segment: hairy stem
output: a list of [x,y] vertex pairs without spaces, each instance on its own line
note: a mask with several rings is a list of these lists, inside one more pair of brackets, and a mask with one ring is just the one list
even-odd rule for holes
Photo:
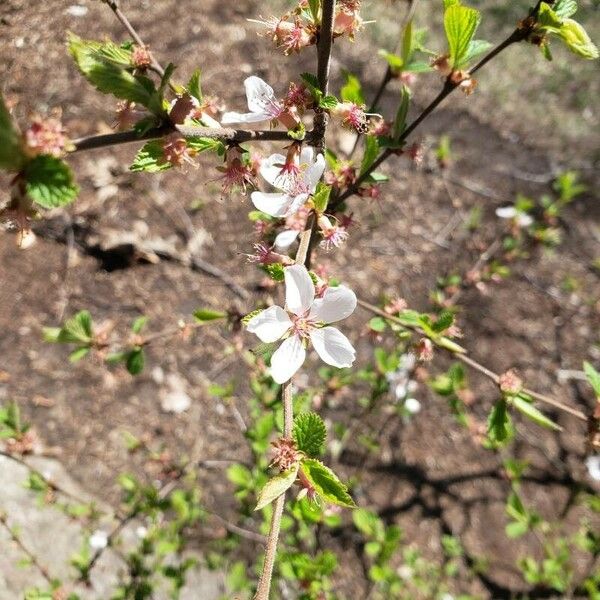
[[[82,137],[72,141],[74,148],[71,152],[77,152],[130,143],[157,139],[176,132],[187,138],[202,137],[218,140],[230,144],[254,141],[291,141],[286,131],[266,130],[242,130],[227,128],[215,128],[195,126],[173,125],[168,124],[153,128],[142,134],[134,130]],[[308,132],[304,138],[309,144],[313,139],[313,132]]]
[[[286,494],[284,493],[275,500],[271,522],[266,546],[264,563],[254,600],[269,600],[273,569],[276,557],[278,541]],[[328,88],[333,30],[336,0],[322,0],[322,19],[317,51],[318,58],[317,69],[320,89],[326,96]],[[301,236],[299,246],[296,255],[296,264],[306,265],[310,260],[311,239],[316,221],[314,214],[307,220],[305,229]],[[291,380],[282,385],[282,399],[284,410],[284,437],[291,437],[293,422],[293,405],[292,382]],[[315,116],[313,144],[318,152],[324,151],[326,133],[328,121],[326,112],[318,112]]]

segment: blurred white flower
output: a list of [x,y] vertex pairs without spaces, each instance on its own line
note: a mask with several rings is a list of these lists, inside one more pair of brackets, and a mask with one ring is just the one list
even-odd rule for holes
[[405,409],[411,414],[415,414],[419,412],[421,409],[421,404],[417,399],[413,398],[407,398],[404,404]]
[[600,455],[594,455],[587,457],[585,462],[588,472],[588,473],[591,478],[596,481],[600,481]]
[[105,548],[108,544],[108,537],[107,533],[101,530],[95,530],[89,539],[89,544],[92,549],[99,550]]
[[496,208],[495,214],[499,217],[503,219],[510,219],[514,220],[519,227],[527,227],[533,224],[533,218],[529,215],[523,211],[519,211],[515,206],[507,206],[503,207]]

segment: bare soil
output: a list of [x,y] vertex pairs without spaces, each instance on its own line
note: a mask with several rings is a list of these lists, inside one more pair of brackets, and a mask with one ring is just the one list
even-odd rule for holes
[[[42,343],[41,330],[86,307],[98,323],[109,319],[123,332],[137,315],[148,314],[152,330],[166,328],[198,307],[233,306],[245,312],[270,298],[260,287],[261,273],[240,260],[239,252],[249,252],[254,236],[246,215],[250,203],[237,197],[221,201],[214,162],[203,161],[201,169],[142,177],[127,173],[135,145],[79,154],[70,159],[82,189],[79,200],[66,210],[56,211],[35,226],[39,241],[28,251],[17,250],[11,233],[0,236],[0,367],[7,381],[0,383],[0,400],[16,399],[48,448],[54,448],[67,468],[88,490],[115,504],[120,496],[114,479],[123,470],[141,472],[147,467],[126,451],[122,434],[125,430],[163,446],[173,456],[192,455],[202,460],[247,459],[242,433],[231,409],[207,394],[207,382],[238,381],[237,407],[243,416],[245,369],[222,352],[231,342],[227,331],[205,327],[187,342],[173,341],[150,347],[146,371],[137,378],[89,359],[71,366],[65,349]],[[431,146],[441,133],[450,132],[456,156],[445,175],[434,169],[416,169],[403,158],[394,158],[381,170],[393,176],[378,202],[354,198],[351,204],[359,223],[344,250],[320,255],[319,260],[365,299],[376,302],[383,294],[403,296],[413,308],[427,308],[429,292],[441,274],[466,272],[502,230],[493,210],[521,193],[535,197],[550,190],[551,171],[558,157],[544,154],[544,136],[528,136],[527,128],[469,113],[463,98],[437,112],[416,138]],[[483,557],[493,561],[496,568],[463,586],[484,598],[509,598],[524,588],[513,563],[521,550],[540,555],[536,540],[527,537],[515,545],[506,541],[504,503],[509,485],[501,473],[501,455],[482,451],[467,432],[457,427],[444,402],[422,385],[418,393],[424,408],[408,426],[398,417],[375,415],[361,427],[380,432],[381,452],[369,455],[358,442],[351,442],[336,468],[346,477],[361,474],[356,500],[402,526],[406,537],[428,556],[438,556],[441,534],[461,535],[470,562]],[[486,295],[472,288],[462,295],[459,323],[465,334],[464,344],[477,359],[498,372],[514,366],[532,387],[586,411],[592,406],[591,392],[580,381],[558,383],[558,369],[580,369],[583,359],[599,362],[600,282],[591,262],[600,255],[597,173],[587,169],[582,173],[590,190],[564,213],[564,243],[554,252],[535,250],[528,260],[517,263],[509,280],[489,286]],[[77,73],[64,48],[66,29],[88,38],[124,38],[120,25],[101,2],[80,2],[90,9],[84,18],[67,14],[71,2],[56,0],[43,3],[9,0],[0,5],[0,78],[3,95],[16,102],[16,115],[24,124],[29,114],[60,105],[65,123],[73,138],[109,127],[113,103],[95,92]],[[312,53],[284,62],[245,20],[264,10],[258,2],[167,1],[126,3],[124,7],[162,62],[175,61],[182,81],[196,66],[202,66],[204,91],[224,97],[231,108],[244,107],[242,80],[251,72],[262,76],[281,92],[289,78],[288,63],[296,73],[312,68]],[[565,430],[553,435],[521,422],[515,453],[532,464],[523,490],[545,519],[563,518],[567,528],[576,527],[579,508],[570,504],[570,490],[575,484],[590,487],[583,465],[585,426],[573,418],[549,412]],[[97,240],[108,231],[139,232],[143,238],[171,239],[178,248],[191,233],[204,240],[203,258],[251,292],[247,299],[236,298],[220,280],[171,260],[146,263],[129,247],[105,252]],[[361,71],[372,94],[379,81],[382,64],[363,60],[365,45],[336,44],[333,71],[346,67]],[[168,389],[163,376],[175,373],[183,379],[194,403],[184,415],[164,414],[160,401]],[[350,597],[366,597],[368,582],[358,574],[356,553],[346,550],[335,584]],[[203,473],[205,503],[236,514],[230,488],[221,471]],[[371,343],[363,328],[371,315],[359,310],[346,325],[359,351],[358,366],[369,361]],[[471,377],[475,414],[483,419],[497,395],[489,382]],[[351,390],[324,414],[351,424],[362,412]],[[321,543],[338,549],[355,540],[348,528],[331,535],[323,534]],[[472,235],[461,224],[471,208],[482,208],[482,226]],[[394,89],[384,97],[383,110],[393,111]],[[436,373],[449,363],[440,356],[428,370]],[[563,289],[566,277],[578,282],[575,292]],[[39,395],[50,400],[51,407],[40,406]],[[573,162],[585,159],[573,150]]]

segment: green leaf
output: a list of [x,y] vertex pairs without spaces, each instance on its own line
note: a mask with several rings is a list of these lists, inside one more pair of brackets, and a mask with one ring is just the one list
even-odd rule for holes
[[541,2],[537,15],[537,24],[540,28],[553,31],[557,31],[562,26],[562,19],[555,12],[547,2]]
[[575,14],[578,8],[576,0],[557,0],[553,5],[553,10],[558,17],[563,18],[568,18]]
[[507,404],[505,400],[501,399],[494,406],[488,418],[488,436],[493,442],[501,444],[508,440],[512,435],[512,423],[507,408]]
[[298,465],[296,465],[268,480],[264,487],[260,491],[257,504],[254,510],[259,510],[268,505],[288,490],[292,486],[296,479],[298,471]]
[[518,521],[514,521],[506,525],[505,530],[507,536],[514,539],[523,535],[529,530],[529,526],[527,522]]
[[383,318],[379,316],[371,318],[368,324],[369,328],[373,331],[379,333],[383,332],[387,326],[387,321]]
[[384,525],[380,518],[372,511],[362,508],[357,508],[352,514],[353,521],[356,528],[368,538],[380,539],[384,534]]
[[351,102],[360,106],[365,105],[365,100],[361,84],[358,78],[348,71],[342,71],[345,78],[345,83],[341,89],[340,95],[343,101],[347,102]]
[[144,171],[153,173],[163,171],[172,168],[172,164],[165,160],[163,144],[162,140],[154,140],[147,143],[138,151],[130,168],[132,172],[140,172]]
[[458,4],[453,4],[446,9],[444,17],[444,25],[449,45],[449,51],[451,63],[455,68],[460,65],[466,55],[471,41],[480,22],[480,15],[477,10]]
[[322,182],[319,182],[316,190],[313,196],[313,202],[315,209],[318,213],[324,213],[327,207],[329,201],[331,190],[331,186],[327,185]]
[[227,313],[226,312],[203,308],[198,310],[194,311],[193,315],[196,320],[202,323],[209,322],[216,320],[223,319],[227,317]]
[[379,154],[379,144],[376,136],[365,136],[365,149],[362,160],[360,168],[360,176],[364,175],[375,161]]
[[586,377],[588,381],[592,387],[596,395],[600,400],[600,373],[588,362],[584,362],[583,367]]
[[93,338],[93,325],[90,313],[86,310],[82,310],[65,322],[63,327],[60,331],[57,340],[60,343],[80,343],[87,344],[91,342]]
[[1,93],[0,94],[0,169],[5,169],[13,171],[18,171],[26,161],[26,156],[23,150],[21,136],[6,106]]
[[582,25],[572,19],[565,19],[557,34],[566,44],[570,51],[586,59],[590,60],[597,59],[600,55],[598,48],[592,41]]
[[555,430],[561,430],[561,427],[559,426],[547,417],[528,400],[521,395],[516,395],[511,400],[511,404],[518,410],[531,420],[541,426]]
[[144,352],[142,348],[135,348],[134,350],[130,351],[127,357],[126,363],[126,367],[128,371],[131,375],[137,375],[143,371],[145,359]]
[[410,99],[410,91],[406,86],[402,86],[401,93],[401,98],[392,129],[392,136],[394,140],[398,140],[406,128]]
[[148,321],[148,317],[143,315],[136,318],[132,325],[132,329],[133,333],[139,334]]
[[333,471],[318,460],[309,458],[301,461],[301,468],[303,473],[319,495],[327,502],[341,506],[352,508],[356,506],[347,490],[347,486],[342,483]]
[[326,427],[321,417],[317,414],[313,412],[308,412],[297,415],[294,420],[292,434],[298,449],[309,456],[317,456],[323,453],[326,436]]
[[413,19],[409,20],[404,29],[402,41],[401,52],[401,58],[405,64],[409,62],[412,54],[413,44],[413,39],[412,35],[413,29],[412,24],[412,20]]
[[106,51],[106,45],[93,41],[84,40],[73,34],[68,35],[68,49],[83,76],[98,90],[103,93],[111,94],[118,98],[136,103],[146,107],[152,112],[157,114],[163,112],[161,99],[152,81],[146,77],[139,75],[134,76],[125,66],[108,57]]
[[440,333],[451,327],[454,321],[454,315],[450,310],[445,310],[441,312],[433,326],[433,330],[437,333]]
[[478,56],[486,52],[491,48],[492,48],[493,44],[487,41],[483,40],[472,40],[469,44],[465,56],[457,66],[458,69],[467,65]]
[[275,281],[280,282],[284,281],[284,267],[282,263],[273,263],[265,266],[264,265],[264,269],[271,279]]
[[214,151],[220,156],[224,155],[226,148],[222,141],[204,137],[188,137],[186,140],[186,144],[188,148],[197,152]]
[[320,0],[308,0],[308,5],[314,21],[316,24],[319,20]]
[[245,488],[250,486],[253,480],[251,471],[243,465],[239,464],[234,464],[227,468],[227,476],[230,481],[239,487]]
[[378,54],[386,60],[389,66],[392,70],[397,72],[403,70],[404,60],[399,56],[393,53],[388,52],[385,50],[379,50]]
[[66,163],[57,158],[47,155],[39,155],[29,162],[24,169],[25,185],[27,193],[32,200],[44,208],[54,208],[66,205],[75,199],[79,191],[79,187],[74,183],[72,172]]
[[202,101],[202,94],[200,82],[201,73],[200,69],[196,69],[193,73],[186,87],[189,94],[200,102]]
[[75,363],[82,359],[89,353],[91,349],[88,345],[77,349],[72,352],[69,356],[70,362]]
[[319,101],[319,107],[327,110],[331,110],[335,108],[338,104],[338,100],[335,96],[331,95],[323,96]]
[[323,93],[320,89],[318,79],[314,74],[308,73],[302,73],[300,76],[302,80],[303,80],[316,103],[318,104],[323,96]]

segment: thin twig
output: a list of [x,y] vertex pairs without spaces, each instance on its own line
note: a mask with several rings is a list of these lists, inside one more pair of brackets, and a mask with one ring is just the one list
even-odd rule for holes
[[[588,424],[589,419],[584,413],[561,402],[550,397],[526,388],[522,388],[524,393],[541,402],[571,415]],[[437,346],[451,354],[457,359],[490,379],[494,384],[498,385],[500,376],[490,369],[481,364],[467,355],[466,352],[460,352],[444,346]],[[358,300],[358,304],[363,308],[372,313],[380,316],[388,320],[402,325],[404,328],[423,333],[419,327],[408,325],[400,319],[389,314],[378,307],[362,300]]]
[[[203,137],[221,141],[228,144],[233,144],[254,141],[291,141],[287,131],[275,130],[239,130],[228,128],[215,128],[195,126],[173,125],[168,124],[152,128],[142,134],[134,130],[82,137],[72,141],[73,145],[73,152],[77,152],[96,149],[111,146],[157,139],[178,132],[185,138]],[[312,139],[312,132],[307,132],[305,139],[309,144]]]
[[[403,132],[396,141],[400,146],[420,125],[460,84],[453,82],[449,75],[444,81],[444,85],[439,93],[419,115]],[[397,151],[387,147],[367,170],[350,186],[330,204],[330,211],[334,212],[345,200],[357,193],[360,187],[381,164]],[[473,74],[508,47],[527,38],[529,31],[526,27],[518,27],[502,42],[495,47],[474,66],[468,73]]]
[[38,570],[46,581],[48,583],[52,586],[53,579],[50,575],[48,569],[40,563],[34,554],[26,547],[13,529],[9,525],[7,521],[6,515],[0,512],[0,524],[2,524],[12,539],[22,552],[26,555],[28,559]]
[[117,0],[102,0],[108,5],[125,28],[131,37],[138,46],[146,49],[151,61],[151,69],[161,77],[164,77],[165,70],[150,51],[125,14],[121,11]]
[[[279,536],[286,495],[284,491],[274,502],[273,512],[268,535],[263,566],[254,600],[269,600],[273,569],[276,557]],[[317,70],[320,90],[326,95],[328,90],[331,50],[333,39],[333,28],[336,0],[322,0],[322,16],[320,32],[317,48]],[[293,422],[293,398],[292,381],[290,380],[282,385],[282,399],[284,410],[284,437],[291,437]],[[316,220],[313,215],[307,222],[304,231],[301,236],[295,262],[304,265],[310,258],[311,239]],[[319,112],[315,115],[313,144],[319,152],[324,152],[325,136],[328,124],[327,113]]]

